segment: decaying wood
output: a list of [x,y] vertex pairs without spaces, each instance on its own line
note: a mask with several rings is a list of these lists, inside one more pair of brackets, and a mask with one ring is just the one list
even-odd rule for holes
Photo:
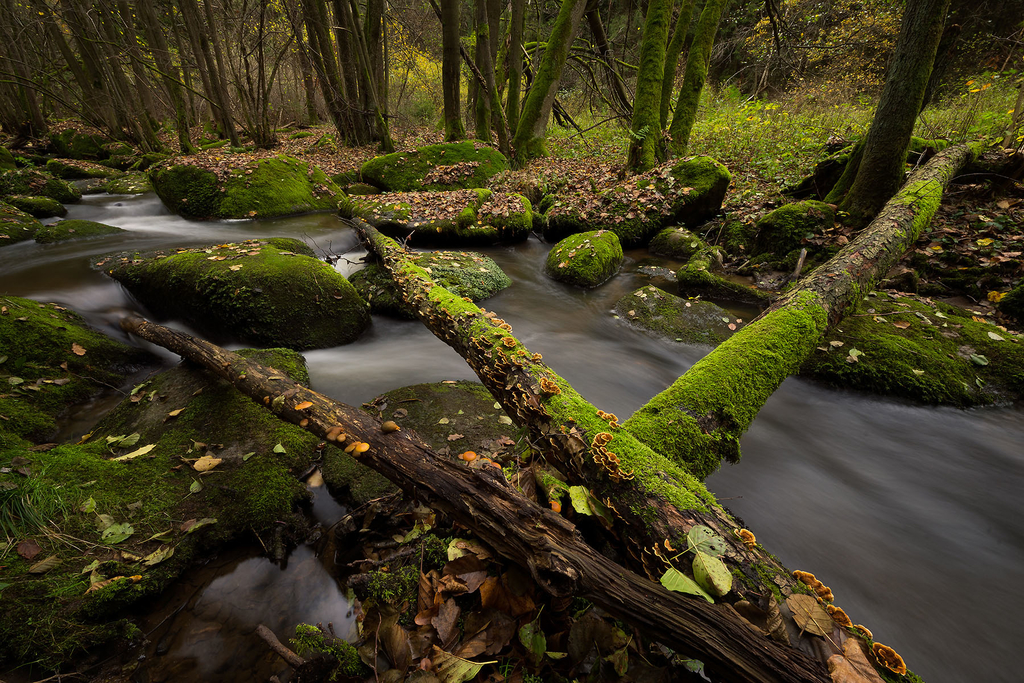
[[256,634],[277,654],[289,664],[292,668],[298,668],[306,661],[290,649],[281,643],[274,633],[269,628],[262,624],[259,624],[256,629]]
[[723,681],[830,681],[824,662],[809,657],[796,648],[783,646],[758,632],[736,616],[729,606],[673,593],[596,553],[567,519],[522,497],[496,468],[475,469],[440,456],[410,430],[384,433],[378,420],[354,408],[335,401],[290,380],[284,375],[207,342],[132,316],[122,321],[124,330],[173,351],[227,381],[280,418],[331,441],[369,445],[358,459],[430,506],[468,528],[503,557],[526,568],[541,587],[555,596],[579,595],[646,632],[653,639],[703,661],[708,673]]

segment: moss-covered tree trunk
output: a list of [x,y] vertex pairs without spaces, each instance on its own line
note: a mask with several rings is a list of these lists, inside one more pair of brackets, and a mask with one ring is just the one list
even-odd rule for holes
[[660,104],[659,129],[663,130],[667,127],[672,95],[679,58],[683,51],[688,50],[687,37],[693,38],[690,28],[694,8],[696,4],[695,0],[683,0],[679,9],[672,37],[666,49]]
[[735,461],[739,456],[739,440],[774,390],[814,351],[829,326],[836,323],[850,304],[865,294],[912,246],[939,206],[944,188],[967,162],[981,149],[958,144],[941,152],[914,174],[876,219],[836,255],[811,273],[761,315],[699,361],[670,386],[639,409],[624,423],[624,428],[646,444],[703,478],[715,471],[723,459]]
[[512,143],[514,159],[520,165],[529,159],[546,155],[546,133],[547,125],[556,96],[561,75],[570,47],[576,36],[587,2],[586,0],[562,0],[561,8],[554,24],[545,50],[528,95]]
[[506,54],[508,79],[505,109],[507,122],[510,132],[516,130],[519,120],[520,101],[523,72],[523,36],[526,0],[511,0],[511,9],[509,29],[509,46]]
[[173,107],[179,148],[182,154],[190,154],[195,152],[195,147],[191,144],[189,131],[190,127],[186,105],[179,79],[180,75],[177,66],[173,63],[164,32],[151,3],[140,3],[137,7],[140,14],[140,24],[154,60]]
[[443,54],[442,59],[442,82],[446,141],[456,141],[464,139],[466,135],[462,117],[460,79],[461,74],[459,29],[460,23],[460,2],[456,0],[441,0],[440,5],[441,14]]
[[[475,61],[487,81],[490,71],[490,81],[493,81],[493,65],[490,60],[490,28],[487,16],[487,0],[475,0]],[[475,138],[487,142],[492,142],[491,128],[492,102],[486,87],[478,90],[474,108]]]
[[675,155],[681,156],[686,153],[689,137],[695,122],[700,98],[707,76],[713,44],[723,12],[729,0],[707,0],[699,18],[687,58],[683,83],[678,94],[674,115],[669,131],[671,137],[670,148]]
[[915,122],[921,110],[950,0],[910,0],[906,5],[894,55],[887,74],[881,97],[866,138],[860,162],[855,168],[851,162],[843,176],[855,173],[849,190],[838,207],[848,213],[853,223],[862,225],[868,222],[899,189],[903,181],[905,160]]
[[666,49],[674,0],[650,0],[644,25],[631,127],[629,132],[631,137],[626,166],[633,172],[642,172],[654,167],[665,158],[659,118]]

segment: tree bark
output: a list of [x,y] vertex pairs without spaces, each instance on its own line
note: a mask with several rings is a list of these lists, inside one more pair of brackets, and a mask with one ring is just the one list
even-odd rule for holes
[[679,57],[683,51],[688,51],[687,37],[692,35],[689,31],[694,8],[696,4],[695,0],[682,0],[676,21],[672,37],[666,49],[659,113],[660,130],[664,130],[667,126]]
[[660,103],[666,63],[666,48],[673,5],[673,0],[650,0],[642,34],[639,65],[631,126],[629,133],[631,138],[627,159],[627,166],[631,171],[639,173],[652,168],[665,158],[659,118],[661,107]]
[[140,24],[173,107],[175,116],[177,136],[180,150],[183,154],[191,154],[196,151],[190,140],[189,119],[185,100],[179,80],[179,72],[177,66],[173,63],[164,32],[151,3],[145,2],[137,5],[140,16]]
[[632,100],[617,66],[616,60],[610,49],[608,38],[598,8],[593,8],[586,13],[587,22],[594,40],[594,46],[600,56],[608,76],[607,80],[612,94],[611,102],[613,109],[625,116],[631,115],[633,108]]
[[446,141],[456,141],[465,139],[466,133],[462,118],[460,82],[461,74],[460,51],[460,0],[441,0],[441,16],[443,53],[442,60],[442,80]]
[[679,91],[672,123],[669,130],[671,137],[670,147],[675,156],[682,156],[686,153],[689,137],[695,122],[701,93],[706,80],[713,44],[721,17],[728,0],[707,0],[698,22],[694,38],[688,53],[683,83]]
[[220,125],[223,134],[229,139],[232,146],[240,146],[232,117],[230,103],[217,61],[211,51],[208,32],[203,30],[201,17],[195,0],[176,0],[193,47],[193,51],[209,101],[213,104],[214,115]]
[[497,470],[469,468],[438,455],[411,430],[384,433],[378,420],[354,408],[332,400],[294,382],[281,374],[209,343],[132,316],[122,321],[124,330],[179,354],[228,382],[278,416],[328,440],[336,440],[338,427],[346,434],[345,441],[367,443],[370,448],[358,460],[377,471],[436,510],[468,528],[508,560],[525,567],[540,586],[555,597],[582,595],[613,615],[637,626],[655,640],[702,661],[708,673],[723,680],[742,682],[830,682],[824,663],[765,637],[737,618],[727,606],[671,592],[600,555],[584,542],[575,526],[563,517],[524,498]]
[[823,335],[863,293],[869,291],[916,241],[938,207],[944,190],[955,175],[982,149],[978,146],[957,145],[940,152],[918,170],[868,227],[825,264],[817,268],[758,317],[702,359],[666,389],[634,413],[622,426],[643,442],[678,463],[684,464],[697,476],[703,478],[718,469],[723,458],[732,461],[739,459],[739,440],[765,402],[788,375],[794,372],[819,344]]
[[903,181],[905,160],[915,122],[921,110],[950,0],[913,0],[908,2],[904,13],[894,55],[879,102],[864,144],[863,156],[855,169],[849,167],[844,175],[855,173],[851,187],[838,208],[848,213],[853,224],[866,224],[899,189]]
[[511,0],[511,7],[509,31],[509,45],[506,55],[507,62],[508,82],[505,108],[507,121],[510,132],[514,132],[518,126],[523,68],[523,36],[526,0]]

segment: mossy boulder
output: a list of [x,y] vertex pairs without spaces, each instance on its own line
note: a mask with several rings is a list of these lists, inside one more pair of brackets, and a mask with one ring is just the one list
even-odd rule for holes
[[56,429],[56,418],[74,404],[94,396],[100,387],[120,385],[126,375],[153,358],[136,348],[127,346],[89,328],[77,314],[57,304],[7,296],[0,299],[0,380],[4,390],[0,394],[0,413],[9,419],[0,420],[0,451],[14,439],[29,439],[35,441],[51,438]]
[[299,350],[332,347],[354,341],[370,324],[369,308],[348,281],[328,264],[318,260],[304,243],[294,239],[277,238],[265,240],[255,240],[142,255],[130,253],[106,256],[95,263],[126,288],[158,317],[181,319],[208,335],[264,346],[281,346]]
[[687,263],[676,272],[679,293],[685,296],[709,298],[766,306],[770,300],[770,295],[754,287],[726,279],[722,272],[722,251],[717,247],[705,247],[693,255]]
[[59,156],[64,158],[92,160],[96,161],[106,159],[112,155],[108,147],[109,141],[100,135],[80,132],[70,128],[50,136],[50,143]]
[[646,245],[657,232],[667,225],[685,224],[692,227],[708,219],[719,210],[732,177],[725,166],[708,157],[694,157],[674,163],[665,164],[598,193],[586,188],[558,194],[546,214],[544,237],[547,241],[556,242],[571,234],[598,229],[605,229],[617,233],[624,248]]
[[523,241],[529,236],[532,226],[532,208],[529,201],[521,195],[497,192],[484,189],[468,189],[449,192],[411,192],[345,197],[338,203],[340,215],[346,218],[358,217],[376,227],[383,233],[393,237],[405,238],[415,231],[411,241],[414,246],[484,246],[502,242]]
[[433,145],[377,157],[366,162],[360,169],[362,180],[386,191],[399,192],[426,190],[449,190],[485,187],[492,176],[508,168],[508,161],[500,152],[479,141],[462,142]]
[[0,170],[14,170],[17,166],[14,157],[10,151],[5,147],[0,146]]
[[172,157],[171,155],[159,152],[149,152],[141,155],[132,165],[130,170],[137,172],[145,171],[151,167]]
[[52,176],[48,173],[26,168],[0,172],[0,196],[24,195],[49,197],[63,203],[73,203],[79,201],[82,196],[81,191],[66,181]]
[[1024,322],[1024,281],[1022,281],[1008,293],[1002,297],[997,306],[1000,311],[1015,318],[1019,321]]
[[684,343],[716,346],[732,334],[729,324],[735,325],[735,319],[721,307],[706,301],[682,299],[649,284],[622,298],[615,305],[615,312],[621,319],[662,337]]
[[[471,252],[436,251],[409,254],[410,260],[428,271],[435,282],[458,296],[469,298],[474,302],[486,299],[511,285],[511,280],[492,259],[479,253]],[[405,303],[393,282],[380,265],[371,264],[350,276],[350,281],[362,298],[368,302],[372,313],[396,316],[411,319],[416,318],[412,307]]]
[[600,285],[619,271],[623,258],[623,252],[617,235],[611,231],[599,230],[572,235],[562,240],[551,249],[546,260],[545,273],[554,279],[575,286],[588,288]]
[[67,159],[50,159],[46,164],[46,170],[53,176],[67,180],[98,178],[110,178],[120,175],[120,171],[101,165],[81,160]]
[[121,228],[93,221],[77,219],[60,221],[56,223],[42,227],[35,233],[35,242],[46,244],[76,239],[81,239],[124,232]]
[[707,247],[706,243],[698,236],[683,226],[676,226],[663,229],[654,236],[647,247],[652,253],[686,261],[702,249]]
[[58,216],[65,216],[68,212],[66,207],[58,201],[49,197],[35,196],[23,196],[15,195],[6,198],[6,201],[12,206],[31,215],[36,218],[46,218]]
[[0,247],[31,239],[43,225],[39,220],[7,203],[0,201]]
[[806,244],[806,240],[821,236],[825,230],[833,226],[835,219],[835,212],[830,205],[818,201],[808,200],[785,205],[768,213],[756,222],[756,231],[751,252],[752,255],[770,254],[780,260],[793,251]]
[[801,373],[838,387],[856,389],[931,404],[946,404],[963,407],[1024,398],[1024,337],[975,320],[971,312],[929,299],[879,291],[871,294],[858,310],[848,315],[803,366]]
[[110,194],[142,194],[153,190],[153,186],[147,174],[140,172],[129,172],[111,180],[106,183],[105,188],[106,192]]
[[336,209],[341,190],[322,170],[312,164],[284,155],[260,159],[236,155],[214,168],[208,168],[190,160],[179,158],[158,165],[149,171],[154,190],[167,207],[186,218],[211,219],[268,218]]

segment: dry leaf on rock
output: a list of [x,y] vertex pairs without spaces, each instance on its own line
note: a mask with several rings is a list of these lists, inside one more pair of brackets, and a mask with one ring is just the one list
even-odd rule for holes
[[205,472],[214,468],[222,462],[222,459],[214,457],[208,454],[199,458],[193,465],[194,469],[199,472]]
[[795,593],[786,599],[786,605],[792,612],[797,625],[804,631],[820,636],[824,636],[832,632],[833,623],[831,618],[813,596]]

